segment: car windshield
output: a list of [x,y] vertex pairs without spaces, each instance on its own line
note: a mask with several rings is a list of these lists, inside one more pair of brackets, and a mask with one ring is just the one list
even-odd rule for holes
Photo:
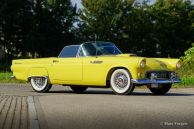
[[85,56],[95,56],[99,55],[97,56],[102,55],[115,55],[123,53],[113,44],[115,43],[107,42],[91,42],[89,43],[84,43],[82,46],[83,52]]

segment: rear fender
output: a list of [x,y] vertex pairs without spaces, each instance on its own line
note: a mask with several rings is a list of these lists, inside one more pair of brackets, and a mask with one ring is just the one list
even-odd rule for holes
[[33,77],[40,77],[38,76],[48,77],[48,73],[46,69],[44,68],[30,68],[29,72],[28,73],[28,82],[30,78]]

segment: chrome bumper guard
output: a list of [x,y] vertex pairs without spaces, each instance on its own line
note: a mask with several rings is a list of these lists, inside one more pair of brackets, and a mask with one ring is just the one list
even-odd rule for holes
[[15,78],[15,76],[13,75],[9,77],[11,78],[9,79],[14,80]]
[[135,84],[161,84],[174,83],[179,83],[182,81],[178,78],[172,80],[158,79],[153,80],[149,79],[132,79],[132,82]]

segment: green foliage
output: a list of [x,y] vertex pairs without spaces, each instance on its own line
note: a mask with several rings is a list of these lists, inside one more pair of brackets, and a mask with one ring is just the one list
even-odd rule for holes
[[194,76],[192,75],[188,75],[190,76],[186,75],[188,76],[182,75],[181,78],[181,83],[174,84],[173,88],[174,87],[193,87],[194,85]]
[[75,41],[75,36],[72,31],[73,31],[73,23],[75,22],[76,14],[76,8],[72,6],[70,0],[56,0],[58,1],[53,1],[52,4],[46,2],[44,3],[41,1],[36,3],[36,7],[34,10],[36,15],[35,16],[34,26],[30,36],[30,41],[31,46],[29,46],[29,50],[33,50],[33,54],[38,53],[40,57],[57,56],[63,47]]
[[156,19],[156,25],[155,23],[156,28],[155,30],[157,33],[158,42],[159,46],[159,50],[163,56],[167,57],[168,55],[174,57],[178,57],[182,56],[184,51],[188,49],[188,48],[191,44],[193,40],[193,27],[191,26],[193,22],[193,17],[194,15],[192,14],[193,10],[193,6],[190,1],[178,0],[169,0],[171,1],[165,0],[163,1],[159,0],[153,6],[154,15],[154,19]]
[[193,11],[194,7],[190,0],[157,0],[153,5],[149,5],[148,2],[138,3],[134,0],[82,0],[84,8],[81,10],[80,15],[81,20],[80,27],[81,32],[83,35],[83,40],[94,40],[97,34],[97,40],[106,40],[116,42],[121,47],[124,52],[133,52],[143,56],[176,57],[180,57],[183,53],[190,46],[194,39],[193,35],[194,31],[193,25],[194,19],[194,13]]
[[193,58],[194,60],[194,43],[193,43],[191,48],[190,48],[186,51],[185,52],[185,56],[181,59],[183,59],[183,63],[189,64],[190,63],[194,61]]
[[6,81],[10,80],[10,76],[13,74],[9,72],[0,72],[0,81],[6,80],[4,81]]
[[193,46],[186,51],[185,52],[185,56],[181,57],[182,63],[182,67],[180,71],[180,75],[181,74],[185,76],[194,76],[194,44],[191,45]]
[[189,86],[194,85],[194,44],[191,45],[193,46],[186,51],[185,52],[185,56],[181,57],[182,65],[182,66],[180,70],[178,70],[179,75],[180,75],[182,81],[179,85],[178,83],[177,86]]
[[38,57],[53,56],[57,56],[61,49],[65,44],[67,45],[75,41],[75,36],[73,32],[74,28],[74,23],[76,20],[77,15],[76,12],[76,7],[72,6],[72,5],[70,0],[52,0],[52,3],[45,0],[38,0],[34,1],[26,0],[1,0],[0,11],[0,47],[3,47],[7,54],[7,58],[10,60],[15,57]]
[[194,6],[190,0],[158,0],[153,4],[151,6],[147,0],[142,3],[138,3],[137,0],[82,0],[83,7],[78,12],[76,6],[72,5],[71,0],[0,0],[0,48],[5,50],[6,59],[0,61],[2,63],[7,64],[11,64],[11,60],[14,58],[31,58],[40,57],[57,56],[58,54],[65,45],[74,44],[78,42],[93,40],[102,40],[115,42],[123,52],[134,53],[144,56],[151,57],[179,57],[183,55],[186,50],[190,47],[192,42],[194,42]]
[[81,23],[80,28],[85,36],[83,40],[95,40],[95,34],[96,36],[96,40],[100,40],[113,41],[116,43],[119,43],[119,45],[123,50],[128,51],[129,49],[128,50],[130,43],[127,41],[132,41],[133,35],[131,30],[134,29],[132,23],[133,21],[129,17],[133,17],[133,13],[132,6],[134,2],[133,0],[129,1],[125,0],[121,1],[122,0],[92,0],[94,1],[88,0],[83,0],[83,4],[84,8],[80,13]]
[[0,72],[0,83],[27,83],[25,81],[13,80],[10,79],[10,76],[13,74],[10,72]]

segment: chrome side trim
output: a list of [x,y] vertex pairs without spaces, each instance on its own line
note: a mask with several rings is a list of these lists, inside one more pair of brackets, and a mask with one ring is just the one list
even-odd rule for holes
[[131,81],[135,84],[160,84],[173,83],[180,83],[181,81],[181,80],[177,78],[173,80],[171,80],[159,79],[155,80],[145,79],[132,79]]
[[100,64],[104,62],[102,61],[94,60],[96,61],[90,61],[90,63],[95,64]]

